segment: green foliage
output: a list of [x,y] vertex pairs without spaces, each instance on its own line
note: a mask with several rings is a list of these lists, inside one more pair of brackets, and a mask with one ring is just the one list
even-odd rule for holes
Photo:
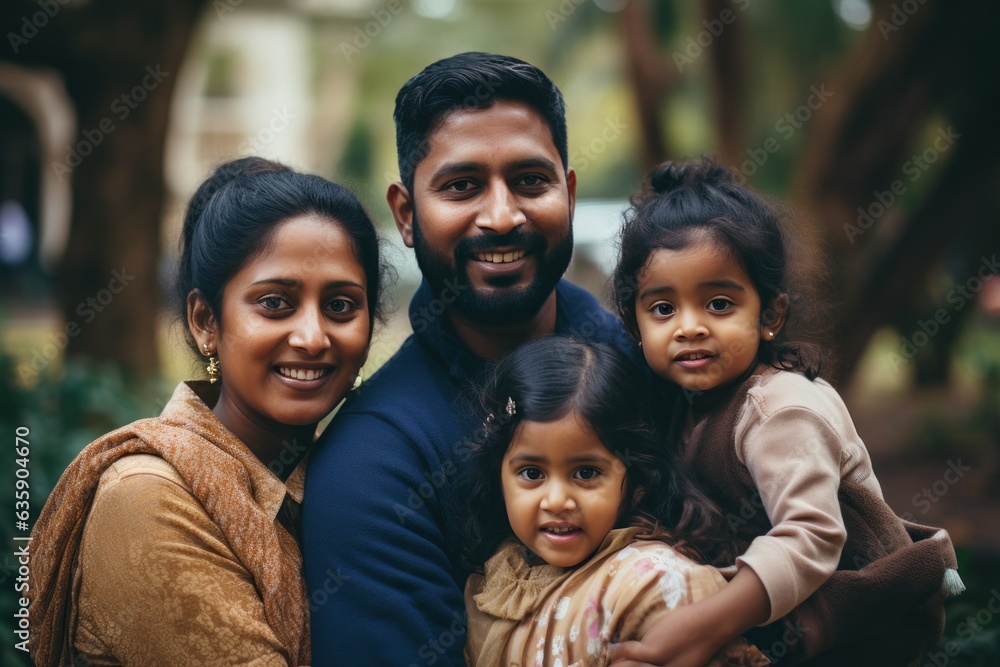
[[[945,602],[946,624],[944,638],[934,653],[945,653],[949,667],[971,667],[975,665],[1000,665],[1000,615],[992,611],[1000,600],[996,574],[1000,565],[1000,554],[973,551],[959,548],[958,552],[960,572],[967,589],[964,593]],[[921,656],[920,664],[944,664],[939,658],[936,663],[931,656]]]
[[207,58],[207,74],[204,86],[204,94],[208,97],[214,97],[223,98],[236,96],[238,92],[237,77],[238,56],[233,50],[220,48],[212,51]]
[[6,472],[0,485],[8,513],[0,525],[0,542],[8,546],[0,557],[0,633],[5,637],[0,650],[0,665],[30,665],[26,654],[14,648],[15,611],[19,608],[18,599],[22,594],[14,590],[19,566],[13,551],[24,542],[16,542],[11,538],[27,534],[15,528],[14,510],[15,472],[20,467],[15,453],[16,428],[27,427],[30,453],[27,462],[30,497],[30,525],[36,520],[45,501],[65,467],[90,442],[101,435],[138,419],[158,414],[170,391],[156,380],[139,387],[131,386],[119,370],[110,366],[97,366],[80,362],[67,362],[59,377],[44,375],[36,386],[25,388],[16,382],[16,359],[0,350],[0,429],[6,441],[3,468]]
[[355,182],[367,182],[373,178],[373,155],[375,140],[369,124],[364,117],[359,116],[355,118],[350,132],[344,152],[340,160],[340,166],[336,173],[341,174],[343,179]]
[[952,373],[958,383],[973,387],[976,401],[958,413],[951,409],[928,412],[915,426],[909,450],[913,457],[953,456],[959,454],[991,459],[1000,453],[1000,336],[996,335],[996,324],[972,320],[959,338],[952,355]]

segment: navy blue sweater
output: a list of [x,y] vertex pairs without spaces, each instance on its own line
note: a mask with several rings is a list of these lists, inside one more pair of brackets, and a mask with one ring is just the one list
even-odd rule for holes
[[[351,396],[313,449],[308,468],[303,515],[305,573],[309,590],[313,665],[392,666],[462,665],[466,626],[463,593],[465,573],[460,566],[454,486],[468,459],[467,440],[483,419],[470,403],[468,390],[481,376],[489,363],[474,356],[452,330],[425,282],[411,300],[409,315],[414,332],[396,354]],[[563,279],[557,286],[557,333],[611,344],[638,360],[637,349],[617,318],[605,311],[589,293]]]

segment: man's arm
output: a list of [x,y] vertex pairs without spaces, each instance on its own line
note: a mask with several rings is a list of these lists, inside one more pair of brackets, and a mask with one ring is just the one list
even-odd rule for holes
[[448,556],[443,524],[441,488],[433,485],[433,470],[440,470],[441,462],[432,461],[396,428],[374,415],[349,413],[338,416],[310,458],[303,509],[304,558],[311,617],[313,663],[317,665],[464,665],[463,648],[466,638],[463,595]]

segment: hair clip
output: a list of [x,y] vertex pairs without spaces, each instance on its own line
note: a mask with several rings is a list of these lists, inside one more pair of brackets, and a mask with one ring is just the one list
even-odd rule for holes
[[493,413],[489,413],[486,418],[485,423],[489,425],[493,425],[496,421],[495,417]]
[[516,414],[516,404],[513,399],[509,395],[505,410],[505,411],[508,416],[512,416]]

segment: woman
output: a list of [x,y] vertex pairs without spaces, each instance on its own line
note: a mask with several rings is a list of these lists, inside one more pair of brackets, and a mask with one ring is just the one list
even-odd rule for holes
[[38,665],[65,665],[79,658],[101,665],[301,665],[309,663],[308,610],[297,540],[305,457],[319,423],[351,389],[366,358],[381,291],[379,245],[374,226],[355,197],[341,186],[256,157],[223,164],[195,193],[184,221],[178,290],[190,344],[207,360],[208,381],[180,383],[160,417],[138,421],[92,442],[69,466],[45,505],[34,532],[31,594],[31,654]]

